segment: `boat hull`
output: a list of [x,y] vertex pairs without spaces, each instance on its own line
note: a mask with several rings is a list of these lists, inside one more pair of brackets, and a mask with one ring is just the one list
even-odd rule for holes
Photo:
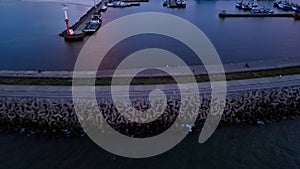
[[69,35],[65,34],[67,35],[64,35],[64,40],[67,41],[83,41],[85,36],[85,33],[83,32],[81,33]]

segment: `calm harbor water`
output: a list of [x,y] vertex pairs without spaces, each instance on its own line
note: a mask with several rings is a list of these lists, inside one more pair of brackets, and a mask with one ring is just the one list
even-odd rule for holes
[[203,169],[207,168],[211,169],[254,168],[268,168],[272,169],[279,168],[299,168],[300,164],[299,155],[300,157],[300,134],[299,130],[300,126],[300,119],[295,120],[290,120],[263,126],[251,126],[227,127],[217,130],[212,137],[205,144],[198,144],[197,139],[198,135],[189,135],[181,143],[171,150],[161,155],[155,157],[144,159],[129,159],[113,155],[100,148],[85,136],[79,139],[56,139],[47,140],[42,138],[37,141],[34,137],[14,136],[0,136],[0,168],[9,168],[13,169],[26,168],[41,168],[45,169],[60,168],[87,169],[91,168],[112,169],[116,168],[123,169],[131,169],[152,168],[163,169],[170,168],[175,169],[179,168],[184,169]]
[[[33,137],[0,135],[0,168],[41,168],[45,169],[50,168],[127,168],[135,169],[148,168],[182,168],[186,169],[203,168],[229,169],[234,168],[299,168],[300,164],[300,131],[300,119],[292,120],[261,126],[250,126],[228,127],[218,129],[210,140],[203,144],[197,144],[197,135],[190,135],[181,143],[171,150],[159,156],[145,159],[129,159],[116,156],[105,151],[93,143],[89,138],[48,140],[44,138],[37,140]],[[103,16],[104,24],[124,15],[140,12],[149,11],[170,13],[186,19],[193,23],[206,33],[217,49],[224,64],[262,60],[280,60],[289,57],[300,57],[299,41],[300,33],[300,21],[296,22],[290,18],[236,18],[221,20],[216,14],[223,9],[236,12],[234,6],[235,1],[221,1],[190,0],[186,9],[167,9],[162,7],[162,2],[153,0],[138,7],[119,9],[109,9]],[[24,2],[16,0],[0,0],[0,19],[1,23],[0,30],[0,70],[6,69],[13,70],[72,70],[74,63],[83,43],[67,43],[57,34],[64,29],[63,14],[59,3],[44,3]],[[141,37],[132,37],[128,42],[124,41],[111,51],[104,64],[105,68],[112,68],[129,52],[145,47],[162,47],[171,50],[183,57],[188,64],[202,64],[188,55],[181,45],[167,38],[149,35]],[[75,21],[88,10],[88,6],[74,5],[69,5],[69,13],[71,21]],[[273,1],[259,1],[267,6]]]
[[[104,24],[122,16],[139,12],[163,12],[176,15],[185,19],[191,22],[201,29],[209,38],[215,46],[220,55],[221,59],[224,63],[234,63],[267,60],[280,60],[293,57],[300,57],[299,41],[300,33],[300,22],[295,21],[291,18],[234,18],[220,19],[217,15],[221,10],[225,9],[229,12],[241,12],[234,8],[235,1],[227,0],[210,1],[204,0],[189,0],[186,9],[169,9],[162,7],[162,1],[156,0],[149,3],[142,3],[140,7],[135,7],[120,9],[109,9],[103,16]],[[15,0],[10,1],[2,0],[0,3],[0,20],[3,24],[0,28],[0,34],[1,38],[0,45],[0,70],[6,69],[11,70],[72,70],[78,54],[83,44],[82,42],[70,43],[65,43],[63,39],[57,35],[65,28],[63,20],[63,12],[59,3],[48,3],[26,2]],[[190,65],[200,64],[202,62],[192,57],[184,47],[173,40],[164,37],[150,36],[137,36],[127,40],[115,47],[105,59],[102,65],[103,70],[113,68],[130,52],[144,48],[151,47],[159,47],[172,51],[180,56]],[[78,20],[81,15],[87,11],[88,6],[74,5],[69,5],[69,15],[72,23]],[[260,4],[267,7],[272,6],[273,1],[259,1]]]

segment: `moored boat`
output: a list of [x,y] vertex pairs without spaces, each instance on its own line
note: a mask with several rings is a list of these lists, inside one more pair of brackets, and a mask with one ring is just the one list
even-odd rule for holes
[[164,0],[163,5],[163,6],[167,6],[168,2],[168,0]]
[[184,0],[177,0],[176,3],[179,8],[185,8],[186,6],[186,1]]
[[129,7],[130,5],[131,4],[120,1],[113,1],[115,2],[107,3],[108,8],[109,7],[117,7],[121,8],[125,7]]
[[274,2],[273,7],[278,8],[280,3],[283,1],[276,1],[278,2]]
[[286,10],[284,11],[289,11],[300,12],[300,5],[299,5],[287,0],[283,0],[285,1],[280,1],[274,2],[274,7],[278,8],[279,9]]
[[100,27],[102,22],[101,20],[97,21],[95,20],[91,20],[86,26],[83,30],[84,33],[90,35],[95,33]]
[[291,7],[292,10],[296,12],[298,12],[300,8],[299,5],[295,4],[294,3]]
[[287,11],[291,9],[291,5],[288,3],[280,3],[278,6],[278,8],[283,10]]
[[253,14],[270,14],[274,13],[274,10],[265,8],[259,8],[261,9],[256,8],[252,8],[252,10],[250,12]]
[[248,2],[247,4],[243,4],[242,7],[243,10],[246,11],[251,11],[252,7]]
[[292,5],[294,5],[290,2],[286,0],[282,1],[280,1],[274,2],[274,5],[272,5],[276,8],[281,9],[287,11],[292,10]]
[[257,0],[254,0],[253,4],[252,2],[252,7],[258,7],[258,5]]
[[91,21],[94,21],[100,23],[102,22],[102,16],[103,15],[99,14],[94,13],[91,18]]
[[236,8],[241,9],[242,9],[242,7],[243,3],[241,2],[237,2],[235,6]]
[[105,12],[107,10],[107,6],[106,5],[102,5],[101,10],[103,12]]

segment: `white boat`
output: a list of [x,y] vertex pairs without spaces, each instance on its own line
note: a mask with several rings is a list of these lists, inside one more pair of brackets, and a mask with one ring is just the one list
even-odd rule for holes
[[111,3],[108,3],[107,6],[110,7],[121,7],[119,8],[125,7],[129,7],[130,5],[131,4],[120,1],[115,1]]
[[92,34],[96,32],[100,27],[101,26],[101,22],[95,21],[96,20],[91,20],[86,26],[83,30],[84,33],[87,34]]
[[186,1],[184,0],[177,0],[176,3],[179,8],[185,8],[186,6]]
[[254,0],[253,5],[252,3],[252,7],[258,7],[258,5],[257,0]]
[[107,10],[107,6],[105,5],[104,4],[101,8],[101,11],[104,12]]
[[91,21],[101,23],[102,21],[102,15],[100,14],[93,14],[91,18]]

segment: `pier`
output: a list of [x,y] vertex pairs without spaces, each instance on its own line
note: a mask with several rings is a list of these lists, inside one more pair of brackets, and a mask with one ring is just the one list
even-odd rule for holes
[[219,13],[219,17],[221,18],[232,17],[293,17],[294,19],[295,15],[294,13],[227,13],[224,11],[223,11]]
[[[74,30],[75,31],[81,31],[86,27],[86,23],[88,23],[94,14],[100,14],[102,6],[107,4],[111,0],[103,0],[97,4],[97,8],[93,7],[86,12],[76,23],[71,26],[70,25],[70,29]],[[125,2],[129,4],[129,6],[140,6],[140,3],[138,2],[149,2],[149,0],[126,0],[121,2]],[[59,35],[63,37],[67,34],[67,30],[63,30]],[[175,0],[174,1],[175,3]]]
[[[88,23],[94,13],[99,13],[100,8],[101,10],[101,4],[104,2],[101,2],[97,4],[97,8],[93,7],[89,10],[88,9],[87,13],[82,16],[79,20],[79,21],[72,25],[70,28],[71,29],[75,31],[82,31],[86,25],[86,23]],[[59,34],[60,36],[64,37],[65,34],[67,34],[67,30],[65,30]]]

